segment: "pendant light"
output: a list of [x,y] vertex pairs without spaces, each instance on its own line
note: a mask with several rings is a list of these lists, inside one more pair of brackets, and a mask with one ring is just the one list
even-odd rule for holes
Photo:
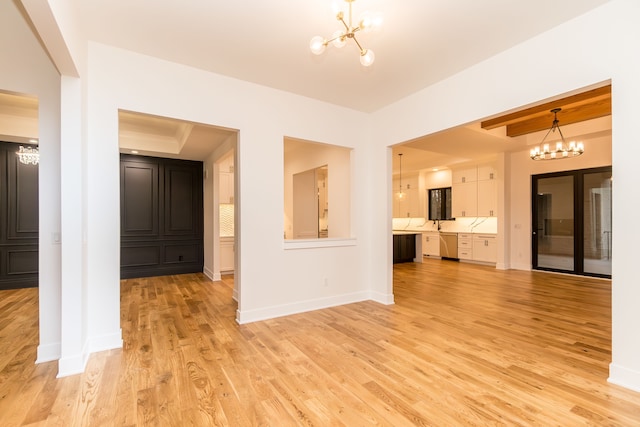
[[[530,150],[530,156],[532,160],[548,160],[563,159],[578,156],[584,153],[584,147],[583,142],[578,142],[572,141],[567,144],[560,128],[557,113],[561,111],[561,108],[555,108],[549,111],[554,114],[554,119],[551,127],[543,139],[540,145]],[[555,148],[551,149],[549,144],[545,142],[550,133],[554,132],[557,130],[561,140],[557,142]]]
[[398,153],[399,159],[399,167],[400,171],[399,178],[399,190],[395,195],[397,200],[402,201],[406,198],[406,192],[405,194],[402,190],[402,153]]

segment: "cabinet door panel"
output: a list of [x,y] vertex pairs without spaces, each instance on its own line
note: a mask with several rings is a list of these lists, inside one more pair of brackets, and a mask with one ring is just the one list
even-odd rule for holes
[[159,232],[158,227],[158,164],[145,164],[134,162],[121,162],[121,236],[157,236]]
[[198,208],[197,197],[196,191],[200,191],[195,182],[195,172],[193,168],[189,168],[171,165],[166,165],[164,173],[165,182],[164,185],[164,235],[168,236],[185,235],[191,235],[197,232],[196,226],[197,222],[194,221],[195,212]]
[[483,217],[493,217],[497,216],[497,188],[495,180],[478,181],[478,211],[477,215]]
[[477,182],[466,182],[468,183],[453,184],[452,189],[452,213],[454,217],[472,217],[477,216]]

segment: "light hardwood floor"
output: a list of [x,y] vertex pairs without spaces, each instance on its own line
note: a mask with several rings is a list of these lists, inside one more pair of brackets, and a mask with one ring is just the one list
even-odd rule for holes
[[215,283],[198,274],[121,281],[121,320],[125,348],[92,355],[85,374],[56,379],[56,363],[34,364],[37,344],[37,289],[0,291],[0,426],[181,426],[192,425],[267,426],[310,425],[319,426],[418,425],[629,426],[640,425],[640,394],[606,383],[610,358],[610,281],[534,272],[499,271],[489,267],[429,259],[423,264],[401,264],[394,267],[395,305],[385,306],[369,301],[240,326],[235,323],[236,304],[232,300],[232,277]]

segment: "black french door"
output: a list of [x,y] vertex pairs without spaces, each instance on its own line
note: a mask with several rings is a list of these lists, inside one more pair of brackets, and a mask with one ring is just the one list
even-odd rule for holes
[[536,175],[532,176],[532,264],[534,269],[611,278],[612,240],[612,167],[603,167]]

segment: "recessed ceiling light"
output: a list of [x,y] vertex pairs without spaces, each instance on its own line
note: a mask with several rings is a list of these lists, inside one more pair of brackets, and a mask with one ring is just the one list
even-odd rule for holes
[[437,168],[433,168],[432,171],[435,171],[433,172],[440,170]]

